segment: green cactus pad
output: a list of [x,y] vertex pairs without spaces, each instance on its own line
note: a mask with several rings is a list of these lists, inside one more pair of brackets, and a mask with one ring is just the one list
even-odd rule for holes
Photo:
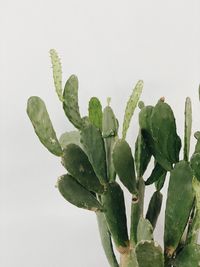
[[150,222],[146,219],[145,219],[141,216],[138,224],[137,231],[137,241],[138,243],[143,240],[143,241],[146,240],[152,241],[153,239],[153,228]]
[[118,133],[118,128],[119,126],[117,120],[113,111],[111,107],[110,106],[106,106],[104,109],[103,114],[103,127],[102,129],[103,133],[103,137],[106,138],[116,136]]
[[139,113],[139,120],[140,128],[148,132],[150,135],[151,137],[151,118],[154,107],[149,105],[144,107],[143,107]]
[[90,124],[88,125],[82,129],[81,134],[81,142],[88,157],[90,162],[92,165],[97,177],[102,184],[106,184],[108,181],[107,176],[106,159],[106,155],[104,143],[100,130],[95,127],[94,125]]
[[157,192],[154,192],[149,203],[148,210],[147,209],[146,219],[148,219],[153,227],[154,230],[160,213],[162,204],[163,196],[159,191],[155,191]]
[[94,172],[94,171],[89,161],[87,156],[81,148],[75,144],[69,144],[63,151],[62,163],[63,165],[74,178],[88,190],[99,194],[103,194],[104,188],[100,183]]
[[89,119],[91,123],[99,129],[102,130],[102,107],[100,102],[98,98],[94,97],[92,97],[89,102],[89,108],[88,106],[89,115]]
[[62,90],[63,92],[62,83],[62,68],[61,64],[60,59],[56,51],[57,50],[51,49],[50,51],[50,55],[52,64],[53,72],[54,85],[55,85],[56,92],[61,102],[63,102],[63,95]]
[[146,179],[145,185],[150,185],[155,182],[158,181],[161,176],[166,175],[167,171],[157,162],[156,162],[153,170],[151,174],[147,180]]
[[188,161],[189,157],[190,146],[190,142],[192,126],[192,110],[191,99],[188,97],[187,96],[185,103],[185,120],[184,137],[184,160]]
[[81,147],[80,136],[80,132],[78,131],[69,131],[71,132],[66,132],[61,135],[59,139],[59,142],[61,146],[63,149],[68,145],[72,143],[77,145]]
[[194,153],[191,158],[190,163],[191,167],[196,178],[200,181],[200,153]]
[[121,181],[131,194],[135,194],[137,193],[136,184],[135,172],[134,165],[134,161],[130,147],[126,141],[122,139],[121,139],[116,142],[116,143],[114,147],[113,154],[113,160],[115,169]]
[[62,154],[62,149],[58,141],[56,134],[54,130],[48,113],[45,104],[42,99],[36,96],[33,96],[28,99],[27,108],[27,113],[31,121],[35,131],[41,142],[50,152],[57,156],[61,156]]
[[200,265],[200,245],[196,244],[188,244],[190,245],[185,246],[182,251],[178,254],[175,260],[174,266],[177,267],[199,267]]
[[145,143],[146,143],[147,148],[149,151],[154,157],[162,166],[164,168],[167,170],[169,170],[172,168],[171,164],[167,158],[162,154],[154,139],[153,138],[151,124],[151,118],[153,113],[154,107],[152,106],[144,106],[146,107],[142,108],[139,114],[139,124],[141,129],[141,133]]
[[63,97],[63,108],[66,115],[69,120],[76,128],[81,129],[83,123],[80,114],[78,103],[78,79],[75,75],[71,75],[69,79],[67,81],[64,88]]
[[110,231],[109,231],[104,213],[100,212],[97,212],[97,219],[99,231],[101,239],[101,242],[105,253],[108,261],[110,265],[110,267],[119,267],[119,265],[115,256],[112,243]]
[[65,199],[72,204],[80,208],[81,208],[93,211],[98,211],[102,210],[102,206],[98,201],[93,194],[86,189],[79,183],[77,182],[75,178],[68,174],[62,176],[58,178],[57,186],[60,192]]
[[157,191],[161,191],[162,187],[163,188],[166,178],[167,173],[164,173],[155,183],[155,187]]
[[142,241],[136,245],[136,251],[137,259],[139,267],[164,267],[164,258],[161,247],[155,242],[153,241]]
[[135,145],[135,164],[138,178],[139,176],[143,176],[145,172],[150,161],[152,155],[151,154],[147,146],[143,136],[141,133],[141,131],[139,131],[138,137],[137,137]]
[[188,162],[184,161],[180,161],[180,162],[176,164],[174,168],[171,172],[169,185],[168,190],[167,200],[165,214],[165,232],[164,237],[165,251],[169,258],[173,254],[177,247],[182,236],[188,220],[193,203],[194,195],[192,187],[192,180],[193,174]]
[[194,201],[195,207],[195,211],[193,217],[192,215],[192,220],[191,220],[189,229],[187,239],[187,243],[198,243],[198,241],[200,233],[200,181],[195,178],[197,177],[193,177],[193,179],[192,183],[195,195],[195,203]]
[[160,153],[161,157],[158,157],[157,161],[159,162],[161,166],[167,170],[171,170],[172,168],[172,164],[178,162],[179,160],[179,154],[181,146],[180,139],[177,134],[176,131],[176,125],[174,115],[172,110],[170,106],[162,101],[159,101],[154,108],[151,117],[151,123],[152,137],[153,137],[156,154]]
[[107,168],[107,175],[110,182],[112,182],[114,181],[116,177],[116,173],[114,167],[112,156],[112,154],[114,146],[115,143],[118,138],[117,133],[118,135],[118,123],[113,111],[111,107],[110,106],[106,106],[104,109],[103,114],[103,120],[102,124],[103,128],[103,134],[105,145],[106,154]]
[[131,119],[136,108],[142,92],[143,86],[143,81],[139,80],[136,85],[127,103],[125,111],[123,123],[122,138],[125,139],[126,137],[127,131],[129,127]]
[[105,192],[101,197],[104,209],[106,220],[108,224],[109,229],[111,233],[115,244],[117,248],[121,253],[125,251],[129,245],[128,242],[127,223],[125,209],[124,197],[123,192],[119,185],[115,182],[108,184]]

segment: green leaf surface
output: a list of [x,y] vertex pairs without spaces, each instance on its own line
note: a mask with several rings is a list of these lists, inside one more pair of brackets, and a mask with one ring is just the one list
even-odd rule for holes
[[155,183],[155,187],[157,191],[161,191],[162,187],[163,188],[166,178],[167,173],[164,173]]
[[200,153],[194,153],[191,158],[190,163],[192,169],[195,177],[200,181]]
[[137,244],[136,249],[137,260],[139,265],[139,267],[164,267],[164,259],[161,247],[155,242],[153,241],[141,241],[141,242]]
[[106,220],[108,224],[109,229],[111,233],[115,244],[118,250],[118,251],[125,252],[123,251],[127,249],[128,244],[128,240],[127,223],[125,209],[124,197],[123,192],[119,185],[115,182],[108,184],[105,192],[101,197],[104,209]]
[[48,113],[45,104],[42,99],[36,96],[33,96],[28,99],[27,108],[27,113],[31,121],[35,131],[41,142],[50,152],[57,156],[61,156],[62,154],[62,149],[59,143],[55,132]]
[[192,126],[192,108],[191,99],[188,97],[187,96],[185,103],[185,120],[184,137],[184,160],[187,161],[188,161],[189,157],[190,146],[190,142]]
[[119,265],[117,261],[116,257],[114,253],[111,237],[110,231],[109,231],[105,217],[104,213],[100,212],[97,212],[96,215],[97,215],[97,219],[100,236],[101,238],[101,242],[107,259],[111,267],[119,267]]
[[53,74],[54,83],[57,95],[58,95],[60,101],[63,102],[63,98],[62,77],[62,68],[61,64],[60,59],[56,51],[57,50],[51,49],[50,51],[50,55],[52,64]]
[[127,103],[125,111],[123,123],[122,138],[125,139],[126,137],[127,131],[129,127],[131,119],[134,113],[135,109],[136,108],[142,92],[143,86],[143,81],[141,80],[139,80],[136,85]]
[[113,111],[111,107],[110,106],[106,106],[104,109],[103,114],[103,123],[102,121],[103,127],[103,134],[105,146],[106,153],[107,171],[107,175],[110,182],[112,182],[115,180],[116,176],[116,174],[113,162],[112,155],[113,150],[114,146],[115,143],[118,138],[118,123]]
[[78,131],[69,131],[71,132],[66,132],[61,135],[59,139],[59,142],[61,146],[63,149],[67,147],[66,146],[72,143],[77,145],[81,147],[82,145],[80,141],[80,132]]
[[115,169],[121,181],[131,194],[135,194],[137,193],[136,182],[135,172],[134,161],[132,154],[131,149],[129,145],[125,140],[121,139],[119,139],[116,143],[114,147],[113,154],[113,160]]
[[105,150],[104,141],[100,131],[94,125],[90,124],[88,125],[82,129],[81,134],[81,142],[88,157],[90,162],[92,165],[96,175],[102,184],[106,184],[108,181],[107,175],[106,160],[106,154]]
[[150,185],[159,180],[159,179],[162,175],[166,175],[167,171],[157,162],[156,162],[153,170],[152,171],[152,172],[148,179],[146,180],[145,185]]
[[76,128],[81,129],[83,125],[83,123],[80,114],[78,102],[78,79],[75,75],[71,75],[67,81],[64,88],[63,97],[63,108],[66,115],[69,120]]
[[141,216],[138,224],[137,231],[137,241],[138,243],[143,240],[143,241],[146,240],[152,241],[153,239],[153,228],[150,222],[146,219],[145,219]]
[[200,245],[194,244],[190,244],[186,246],[185,246],[182,251],[178,254],[175,260],[175,262],[174,266],[177,267],[199,267],[200,265]]
[[98,211],[102,210],[102,206],[91,192],[84,188],[81,184],[77,182],[75,178],[68,174],[62,176],[58,178],[57,186],[62,196],[69,202],[77,207],[93,211]]
[[170,106],[162,101],[158,101],[158,102],[154,108],[151,117],[151,124],[152,136],[154,141],[155,153],[155,157],[158,162],[161,166],[167,170],[171,170],[172,168],[172,164],[178,162],[179,160],[179,154],[181,146],[180,139],[177,134],[176,131],[176,125],[174,115],[172,110]]
[[135,162],[137,174],[138,177],[143,176],[145,172],[150,161],[152,155],[151,154],[149,150],[142,134],[140,129],[138,136],[136,140],[135,147]]
[[144,106],[146,107],[142,108],[139,114],[139,124],[141,129],[141,133],[145,143],[146,143],[147,148],[149,151],[160,164],[161,166],[167,170],[170,170],[172,166],[168,159],[167,160],[166,156],[161,153],[160,149],[155,141],[153,137],[151,124],[152,122],[151,120],[154,108],[153,106]]
[[192,183],[194,191],[195,197],[195,210],[194,215],[191,222],[190,223],[190,227],[188,232],[189,232],[187,240],[187,243],[198,243],[198,241],[200,234],[200,181],[195,178],[197,177],[193,177]]
[[193,203],[194,195],[192,185],[192,180],[193,174],[188,162],[184,161],[180,161],[180,162],[176,164],[174,168],[171,172],[167,198],[165,214],[165,232],[164,237],[165,251],[169,258],[173,254],[177,247],[182,236],[188,220]]
[[88,190],[99,194],[103,194],[104,188],[100,183],[98,179],[95,174],[91,164],[90,163],[87,156],[81,148],[75,144],[69,144],[63,151],[62,164],[75,179]]
[[153,227],[154,230],[156,226],[156,225],[161,209],[162,204],[163,196],[159,191],[155,191],[157,192],[154,192],[149,203],[148,210],[147,208],[146,220],[147,218]]
[[92,97],[89,102],[89,109],[88,107],[89,115],[89,119],[91,123],[99,129],[102,130],[102,107],[100,102],[98,98],[94,97]]

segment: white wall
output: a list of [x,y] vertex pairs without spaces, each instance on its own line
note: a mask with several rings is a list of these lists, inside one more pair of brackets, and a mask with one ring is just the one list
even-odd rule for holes
[[[63,64],[63,76],[65,81],[73,72],[78,75],[80,83],[80,106],[82,114],[86,113],[88,100],[92,96],[98,96],[105,105],[107,96],[112,96],[112,105],[121,123],[126,102],[137,79],[143,79],[145,83],[142,99],[149,104],[156,103],[157,99],[164,95],[174,109],[177,118],[179,134],[183,136],[184,102],[186,96],[191,96],[194,106],[194,130],[199,129],[200,118],[199,113],[198,91],[200,63],[200,19],[199,15],[200,5],[199,0],[170,0],[166,1],[156,0],[128,0],[122,1],[112,0],[108,1],[86,0],[82,1],[74,0],[57,1],[21,0],[15,1],[7,0],[0,3],[0,24],[1,30],[0,53],[0,79],[1,83],[0,112],[0,157],[0,267],[104,267],[108,266],[100,245],[95,215],[89,212],[80,210],[65,202],[54,187],[57,177],[64,172],[57,158],[51,155],[39,142],[34,133],[25,111],[27,98],[32,95],[39,95],[45,100],[51,117],[58,134],[72,129],[63,112],[54,90],[50,60],[48,52],[50,48],[55,48],[60,54]],[[127,138],[133,147],[136,132],[137,115],[135,116]],[[163,221],[163,212],[155,239],[162,243]],[[154,188],[147,190],[148,200]]]

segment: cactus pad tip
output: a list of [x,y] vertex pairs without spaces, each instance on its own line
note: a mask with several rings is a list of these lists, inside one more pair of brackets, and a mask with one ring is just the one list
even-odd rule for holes
[[160,98],[160,101],[165,102],[165,97],[164,96]]
[[110,106],[111,98],[112,97],[107,97],[107,105]]

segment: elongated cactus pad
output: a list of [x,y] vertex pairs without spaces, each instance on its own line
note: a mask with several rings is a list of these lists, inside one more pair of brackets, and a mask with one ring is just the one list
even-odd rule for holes
[[193,179],[192,183],[194,191],[195,197],[194,207],[195,207],[194,211],[194,215],[192,216],[192,220],[191,220],[189,229],[187,239],[187,243],[198,243],[198,241],[200,233],[200,181],[195,178],[197,177],[193,177]]
[[181,252],[177,256],[175,260],[174,266],[177,267],[199,267],[200,265],[200,245],[196,244],[191,244],[186,246],[185,246]]
[[113,160],[115,169],[121,181],[124,185],[129,191],[129,192],[133,194],[137,194],[136,182],[134,165],[134,161],[130,147],[126,141],[122,139],[121,139],[116,142],[116,143],[114,147],[113,154]]
[[68,145],[72,143],[73,144],[75,144],[81,147],[80,136],[80,132],[78,131],[69,131],[71,132],[66,132],[61,135],[59,139],[59,142],[61,146],[63,149]]
[[137,231],[137,241],[138,243],[143,240],[143,241],[146,240],[152,241],[153,239],[153,228],[150,222],[146,219],[145,219],[141,216],[138,224]]
[[136,251],[137,259],[139,267],[164,267],[164,259],[161,247],[155,242],[153,241],[142,241],[138,243],[136,247]]
[[113,111],[111,107],[110,106],[106,106],[103,111],[103,120],[102,124],[103,128],[103,134],[105,146],[106,153],[107,171],[107,175],[110,182],[112,182],[115,180],[116,176],[116,174],[113,162],[112,154],[114,146],[115,143],[118,138],[118,123]]
[[75,75],[71,75],[67,81],[64,88],[63,97],[63,108],[66,115],[69,120],[76,128],[81,129],[83,125],[83,123],[80,114],[78,102],[78,79]]
[[111,233],[115,244],[117,248],[120,253],[125,253],[128,248],[129,243],[128,239],[127,224],[125,209],[124,197],[123,192],[119,185],[115,182],[108,184],[105,192],[101,197],[104,209],[106,220],[108,224],[109,229]]
[[97,192],[95,193],[102,194],[104,190],[104,188],[100,183],[96,175],[95,174],[91,164],[90,163],[87,156],[82,149],[78,146],[74,144],[70,144],[63,150],[62,163],[63,165],[72,176],[81,184],[90,191]]
[[68,174],[67,174],[60,177],[59,178],[57,184],[59,190],[63,197],[69,202],[77,207],[93,211],[98,211],[102,210],[102,206],[91,192],[84,188],[81,184],[77,182],[75,178]]
[[102,130],[103,132],[103,136],[104,138],[113,137],[117,135],[118,133],[118,126],[119,128],[118,122],[112,109],[110,106],[106,106],[104,109],[103,114],[103,126]]
[[99,229],[101,240],[102,245],[108,261],[111,267],[119,267],[119,265],[117,261],[116,257],[114,253],[111,237],[110,231],[109,231],[104,213],[100,212],[95,213],[97,214],[98,227]]
[[182,236],[188,220],[192,206],[194,197],[192,186],[192,179],[193,175],[189,163],[185,161],[181,161],[176,164],[174,168],[171,172],[169,185],[168,190],[167,200],[165,214],[165,233],[164,235],[165,251],[168,256],[171,257],[177,247]]
[[88,106],[89,115],[89,119],[91,123],[99,129],[102,130],[102,107],[100,102],[98,98],[94,97],[92,97],[89,102],[89,108]]
[[150,161],[152,155],[149,150],[142,134],[140,129],[138,136],[136,140],[135,147],[135,163],[137,174],[138,177],[143,176],[145,172]]
[[56,91],[57,94],[61,102],[63,102],[63,98],[62,77],[62,68],[61,64],[60,59],[57,53],[54,49],[51,49],[50,52],[51,59],[53,71],[53,75],[54,83]]
[[200,181],[200,153],[194,153],[192,156],[190,161],[191,167],[193,171],[195,177]]
[[146,179],[145,185],[149,185],[159,180],[159,179],[162,175],[166,175],[167,171],[157,162],[156,162],[153,170],[151,174],[147,180]]
[[142,92],[143,86],[143,81],[141,80],[139,80],[134,89],[127,103],[125,111],[123,124],[122,137],[124,140],[126,137],[127,131],[129,127],[131,119],[134,113],[135,109],[136,108]]
[[174,115],[172,110],[170,106],[162,101],[158,101],[158,102],[154,108],[151,117],[151,123],[152,137],[153,137],[156,154],[155,153],[156,157],[160,152],[161,157],[157,157],[157,161],[159,162],[161,166],[167,170],[171,170],[172,168],[172,164],[178,162],[179,160],[179,154],[181,146],[181,142],[179,137],[176,132],[176,125]]
[[106,184],[108,181],[107,177],[106,160],[106,155],[104,143],[101,133],[94,125],[90,124],[89,125],[83,128],[81,132],[81,142],[88,157],[90,162],[91,163],[96,174],[102,184]]
[[35,131],[41,142],[50,152],[57,156],[61,156],[62,154],[62,149],[59,143],[48,113],[45,104],[42,99],[36,96],[33,96],[29,98],[27,105],[27,113],[31,121]]
[[184,138],[184,160],[188,161],[189,157],[190,146],[190,142],[192,126],[192,110],[191,99],[188,97],[187,96],[185,103],[185,121]]
[[152,155],[153,155],[157,162],[159,162],[162,166],[164,168],[167,170],[169,170],[172,168],[171,164],[167,158],[161,152],[154,139],[153,138],[151,123],[151,118],[153,113],[154,107],[152,106],[144,106],[146,107],[142,108],[139,114],[139,122],[141,130],[141,133],[146,144],[147,148]]
[[155,187],[157,191],[161,191],[162,187],[163,188],[166,178],[167,173],[164,173],[155,183]]
[[163,196],[159,191],[155,191],[157,192],[154,192],[149,203],[148,210],[147,209],[146,219],[148,219],[153,227],[154,230],[155,228],[159,214],[160,214],[162,204]]

